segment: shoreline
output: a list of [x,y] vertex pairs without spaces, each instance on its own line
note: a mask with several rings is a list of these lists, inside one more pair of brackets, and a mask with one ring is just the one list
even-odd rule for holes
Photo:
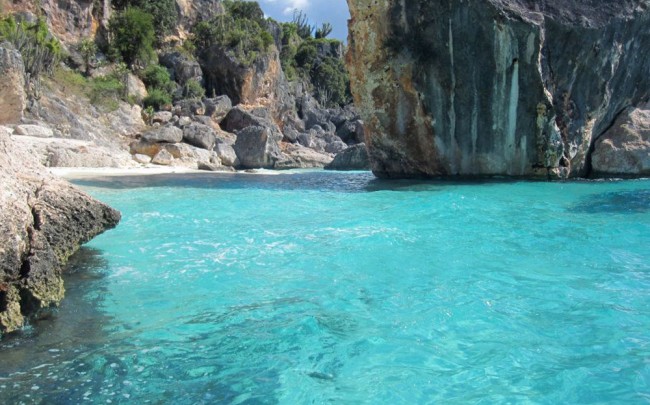
[[56,176],[69,180],[91,179],[101,177],[120,177],[141,176],[167,174],[193,174],[236,175],[240,174],[249,175],[270,175],[293,174],[315,171],[319,171],[324,169],[300,169],[284,170],[258,169],[231,171],[211,171],[195,169],[183,167],[157,166],[144,166],[142,167],[121,168],[103,167],[48,167],[47,171]]

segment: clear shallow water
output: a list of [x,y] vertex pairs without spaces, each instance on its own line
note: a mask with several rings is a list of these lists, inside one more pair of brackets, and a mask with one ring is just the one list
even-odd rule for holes
[[291,404],[356,403],[381,404],[447,403],[650,403],[650,181],[567,183],[492,182],[468,184],[379,181],[364,173],[342,174],[319,172],[277,176],[227,175],[133,178],[81,183],[92,194],[123,211],[122,225],[92,241],[70,264],[66,299],[54,320],[41,321],[23,333],[0,343],[0,403],[175,403]]

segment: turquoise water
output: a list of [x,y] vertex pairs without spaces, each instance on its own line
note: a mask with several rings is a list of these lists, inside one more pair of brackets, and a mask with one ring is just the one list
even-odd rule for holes
[[121,226],[92,241],[70,262],[66,299],[55,318],[38,322],[19,335],[0,342],[0,403],[347,404],[650,403],[650,181],[550,183],[492,182],[465,184],[375,180],[367,173],[310,173],[269,176],[243,175],[196,175],[109,179],[81,183],[90,193],[123,211]]

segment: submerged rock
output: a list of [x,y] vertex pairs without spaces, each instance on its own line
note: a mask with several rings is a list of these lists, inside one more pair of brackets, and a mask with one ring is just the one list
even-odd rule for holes
[[0,334],[16,330],[23,325],[27,316],[32,316],[60,302],[64,294],[62,267],[66,261],[81,245],[100,233],[115,226],[120,220],[120,213],[93,199],[72,185],[47,173],[30,154],[26,153],[11,140],[6,130],[0,126],[0,210],[2,217],[0,221]]
[[545,176],[549,174],[565,176],[586,176],[589,170],[589,155],[594,143],[613,123],[619,112],[650,97],[650,65],[645,60],[650,45],[650,13],[647,0],[609,1],[575,0],[490,0],[473,2],[432,0],[398,1],[348,0],[351,16],[349,49],[347,59],[355,102],[366,128],[366,137],[374,173],[382,177],[478,175]]

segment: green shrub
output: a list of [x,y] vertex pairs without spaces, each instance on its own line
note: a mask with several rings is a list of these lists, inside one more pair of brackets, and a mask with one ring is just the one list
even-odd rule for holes
[[316,96],[322,104],[328,107],[332,107],[338,105],[344,105],[349,103],[351,98],[349,91],[349,77],[341,60],[330,57],[325,57],[311,70],[311,80],[313,85],[316,90]]
[[189,79],[183,87],[183,97],[186,99],[197,99],[202,98],[205,94],[205,90],[201,84],[195,79]]
[[152,89],[147,96],[143,101],[145,108],[151,107],[158,110],[164,106],[171,104],[172,100],[171,95],[163,90],[159,89]]
[[155,34],[153,20],[152,16],[142,10],[137,8],[128,7],[123,11],[115,14],[111,19],[109,23],[110,45],[113,55],[117,55],[122,60],[130,66],[140,65],[145,66],[155,59],[155,54],[153,46],[155,38]]
[[155,23],[154,29],[159,42],[167,35],[171,33],[176,26],[179,16],[175,0],[113,0],[112,4],[116,9],[121,10],[131,7],[139,8],[150,15]]
[[168,89],[171,82],[170,74],[166,68],[162,66],[156,64],[149,66],[140,74],[141,78],[148,89],[151,88]]

